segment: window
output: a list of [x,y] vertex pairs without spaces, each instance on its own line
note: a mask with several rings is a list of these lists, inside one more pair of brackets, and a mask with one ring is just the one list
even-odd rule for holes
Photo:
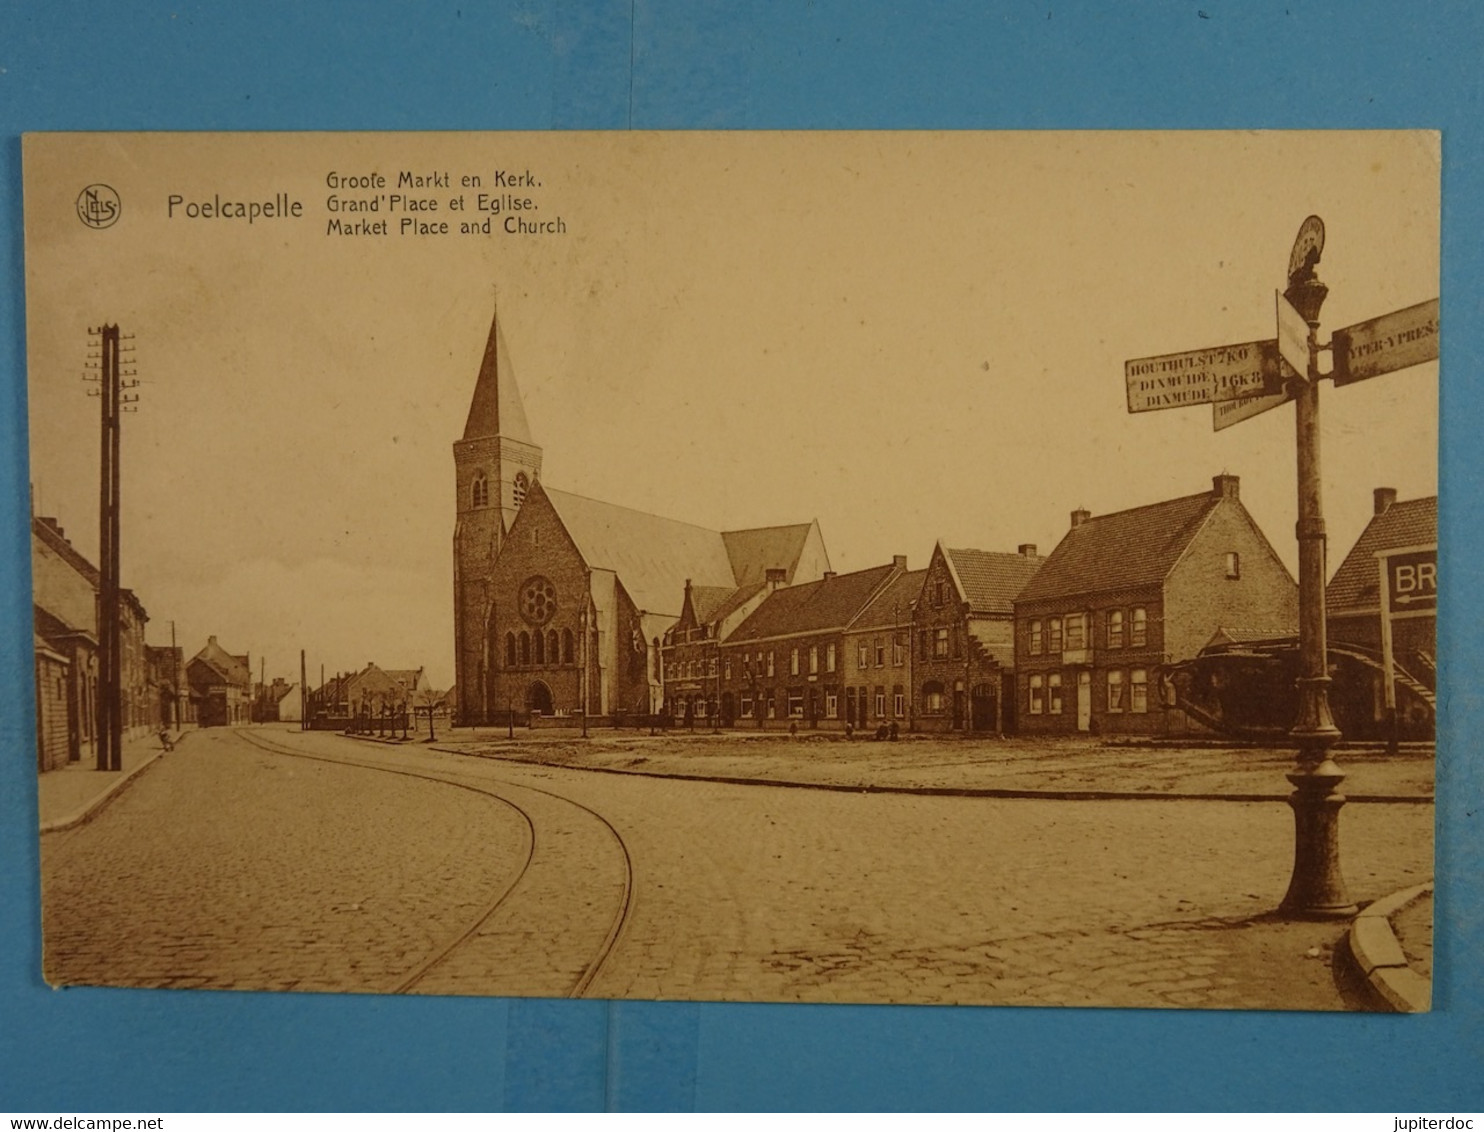
[[1086,647],[1086,619],[1084,614],[1070,615],[1066,620],[1065,633],[1065,647],[1069,650],[1079,650]]
[[695,709],[694,713],[697,718],[704,718],[707,716],[708,704],[704,698],[697,698],[695,702]]
[[752,676],[752,672],[750,654],[744,653],[742,656],[742,679],[746,681],[750,680]]
[[769,679],[775,676],[775,654],[773,650],[767,651],[766,668],[766,674]]
[[1107,647],[1112,648],[1122,648],[1124,641],[1124,614],[1122,610],[1110,610],[1107,615],[1106,627]]
[[1048,652],[1052,654],[1058,654],[1063,651],[1063,624],[1061,618],[1051,618],[1048,623]]
[[772,719],[776,718],[776,701],[773,691],[770,690],[765,693],[766,701],[766,715],[768,719]]
[[1228,552],[1225,556],[1225,576],[1229,579],[1240,579],[1240,557],[1238,552]]
[[893,687],[893,714],[897,719],[901,719],[905,718],[905,695],[901,684]]
[[564,629],[562,633],[562,655],[563,663],[569,664],[574,663],[574,638],[570,629]]
[[962,654],[962,637],[958,625],[954,625],[951,635],[952,655],[955,659],[961,658]]
[[947,658],[949,645],[949,631],[947,627],[935,629],[932,654],[935,659],[942,659]]
[[1043,677],[1038,674],[1029,677],[1029,687],[1028,708],[1029,714],[1044,714]]
[[892,662],[894,667],[901,667],[904,662],[904,643],[900,637],[894,637],[892,645],[892,654],[893,658]]
[[812,675],[817,675],[819,671],[819,650],[817,645],[811,645],[809,652],[809,673]]
[[1124,711],[1124,675],[1122,671],[1112,670],[1107,673],[1107,712],[1114,713]]
[[525,500],[529,486],[529,482],[524,472],[518,472],[513,482],[512,489],[513,508],[519,509]]
[[935,583],[935,590],[934,605],[940,607],[944,604],[945,588],[944,583],[940,580]]
[[489,495],[488,488],[488,482],[484,473],[480,471],[475,473],[471,486],[471,507],[476,508],[482,508],[488,506]]
[[1143,713],[1148,711],[1147,696],[1147,671],[1143,669],[1135,669],[1130,671],[1129,710],[1135,713]]
[[1147,642],[1147,615],[1145,607],[1136,607],[1131,610],[1130,643],[1131,647],[1144,647]]
[[548,631],[547,646],[547,652],[550,663],[554,665],[560,663],[560,640],[559,635],[555,629]]
[[1028,651],[1030,655],[1041,655],[1043,647],[1043,637],[1042,622],[1038,618],[1029,623],[1029,636]]
[[885,717],[886,713],[886,695],[884,687],[878,685],[875,690],[874,703],[876,716],[879,718]]
[[1054,715],[1063,712],[1061,673],[1050,673],[1047,680],[1048,702],[1048,713]]
[[858,668],[863,670],[869,667],[869,644],[863,640],[858,643],[857,654],[857,660]]
[[728,656],[724,663],[724,679],[731,682],[732,676],[732,666],[730,656]]
[[800,671],[800,662],[799,649],[795,647],[791,650],[790,657],[790,663],[789,667],[790,675],[798,675]]
[[838,697],[836,692],[828,691],[825,697],[825,714],[827,719],[834,719],[838,718]]
[[750,694],[744,693],[741,697],[741,713],[742,717],[751,717],[753,713],[753,701]]
[[802,688],[792,687],[788,691],[788,712],[790,718],[802,718],[804,713]]
[[706,672],[709,677],[714,678],[718,675],[718,659],[714,654],[706,660]]
[[538,630],[534,634],[534,655],[535,663],[540,665],[545,663],[545,637],[543,633]]
[[522,631],[519,638],[519,663],[527,666],[530,662],[530,636],[528,632]]
[[876,637],[873,643],[874,647],[875,667],[885,667],[885,646],[881,637]]
[[826,671],[833,674],[836,670],[837,664],[836,646],[833,642],[827,645],[826,654]]
[[[923,684],[923,693],[924,713],[929,714],[941,714],[944,710],[945,702],[944,687],[940,682],[931,681]],[[1040,679],[1033,676],[1032,681]]]
[[507,632],[505,638],[505,653],[507,666],[515,666],[517,662],[517,651],[516,638],[513,632]]

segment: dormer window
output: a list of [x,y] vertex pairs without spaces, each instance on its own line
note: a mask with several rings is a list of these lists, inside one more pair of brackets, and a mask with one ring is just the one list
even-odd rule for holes
[[1229,579],[1240,579],[1240,557],[1238,552],[1227,552],[1225,556],[1225,576]]
[[529,486],[529,482],[524,472],[518,472],[513,482],[512,491],[513,505],[515,509],[519,509],[525,500]]
[[471,507],[476,508],[488,507],[489,497],[488,482],[484,472],[475,472],[471,487]]

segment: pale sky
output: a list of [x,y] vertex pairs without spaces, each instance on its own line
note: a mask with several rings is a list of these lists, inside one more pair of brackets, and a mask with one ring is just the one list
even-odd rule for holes
[[[38,511],[57,516],[81,551],[97,561],[98,404],[80,380],[90,326],[112,320],[136,336],[140,412],[124,418],[122,574],[150,611],[149,640],[168,644],[171,618],[189,657],[209,635],[294,680],[303,646],[312,670],[425,666],[439,688],[452,680],[453,441],[460,436],[497,293],[510,356],[551,486],[722,530],[818,519],[835,569],[861,569],[902,553],[923,567],[935,541],[1002,551],[1032,541],[1048,554],[1078,506],[1098,514],[1204,490],[1218,471],[1241,475],[1243,500],[1293,570],[1295,502],[1292,407],[1213,433],[1208,405],[1132,415],[1125,410],[1125,359],[1274,337],[1274,302],[1300,222],[1317,213],[1328,229],[1319,275],[1331,288],[1319,334],[1439,295],[1438,135],[1394,132],[1104,133],[31,135],[24,143],[32,472]],[[1428,364],[1322,394],[1323,476],[1333,569],[1369,518],[1373,486],[1395,486],[1403,499],[1437,492],[1438,365]],[[400,236],[394,212],[387,237],[327,235],[328,174],[397,176],[398,171],[447,171],[451,185],[406,193],[436,199],[450,236]],[[562,235],[457,234],[482,192],[532,198],[534,220],[563,220]],[[167,201],[272,200],[280,193],[304,205],[300,219],[192,219]],[[75,199],[89,183],[112,185],[124,206],[117,224],[95,231],[78,220]],[[531,174],[540,186],[499,187],[496,171]]]

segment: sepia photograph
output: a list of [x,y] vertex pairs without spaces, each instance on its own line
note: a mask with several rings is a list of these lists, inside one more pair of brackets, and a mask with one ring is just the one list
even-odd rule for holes
[[27,134],[22,146],[42,976],[57,987],[813,1003],[1424,1012],[1432,1005],[1433,911],[1437,638],[1441,135],[1398,131]]

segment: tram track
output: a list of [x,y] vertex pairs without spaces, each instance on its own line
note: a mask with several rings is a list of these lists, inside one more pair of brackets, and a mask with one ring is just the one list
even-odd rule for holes
[[[383,990],[389,993],[519,994],[577,998],[586,996],[619,943],[630,917],[634,895],[634,862],[622,835],[607,818],[592,808],[556,792],[532,785],[497,781],[443,767],[415,767],[382,759],[302,749],[243,730],[235,734],[253,747],[274,755],[375,771],[445,785],[483,795],[509,808],[527,828],[526,853],[508,884],[473,917]],[[593,878],[587,861],[576,860],[595,848],[591,835],[569,817],[574,809],[602,831],[601,839],[616,849],[623,879],[618,887],[617,909],[601,923],[558,923],[561,904],[590,906],[603,896],[601,878]],[[595,946],[583,942],[601,926],[605,929]],[[521,945],[526,955],[510,955],[511,944]],[[584,893],[571,891],[584,883],[597,890]],[[576,957],[563,952],[582,949]]]

